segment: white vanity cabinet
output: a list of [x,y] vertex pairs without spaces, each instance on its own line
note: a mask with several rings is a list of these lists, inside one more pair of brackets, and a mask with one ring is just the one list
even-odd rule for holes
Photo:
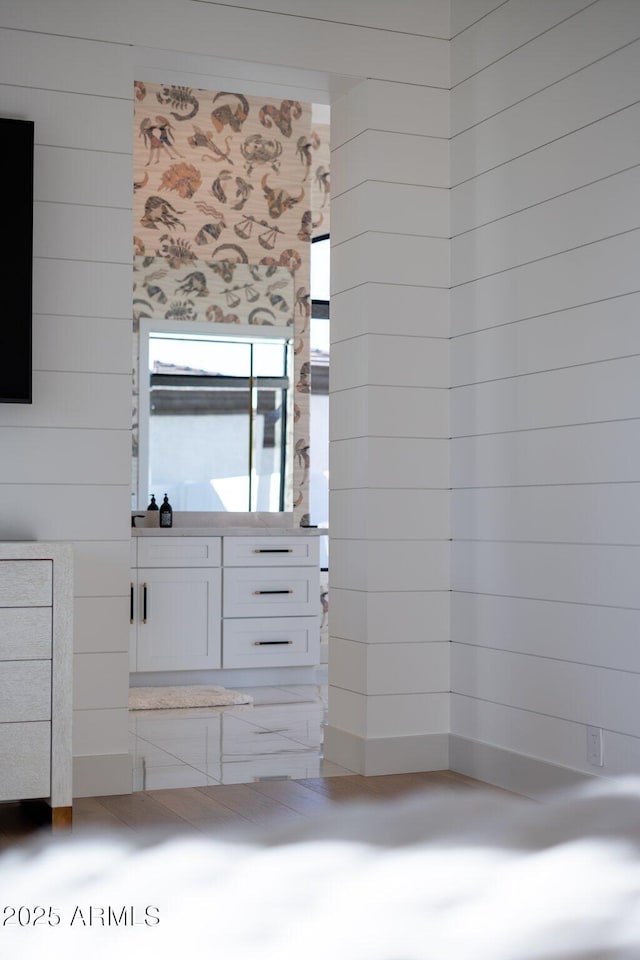
[[131,670],[141,672],[216,669],[221,666],[220,624],[221,606],[220,538],[191,537],[137,539],[137,566],[132,572],[130,609],[131,631]]
[[52,807],[54,826],[70,821],[72,795],[71,769],[72,667],[72,553],[69,545],[37,543],[0,543],[0,800],[47,799]]
[[295,666],[313,665],[319,663],[319,548],[317,538],[268,536],[264,537],[225,537],[223,543],[223,668]]
[[[173,671],[223,671],[213,676],[214,682],[225,682],[225,671],[234,671],[232,682],[240,682],[238,671],[267,667],[307,667],[319,664],[320,620],[319,552],[318,537],[298,535],[183,536],[176,534],[139,535],[132,540],[131,617],[131,672],[165,675]],[[270,683],[278,675],[270,673]]]

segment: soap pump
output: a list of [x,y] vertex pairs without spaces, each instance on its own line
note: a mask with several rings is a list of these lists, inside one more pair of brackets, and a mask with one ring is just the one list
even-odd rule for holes
[[172,527],[172,516],[173,512],[166,493],[165,492],[163,502],[159,509],[159,513],[160,527],[168,528]]
[[159,508],[154,495],[152,493],[147,510],[147,521],[146,525],[150,527],[155,527],[159,526]]

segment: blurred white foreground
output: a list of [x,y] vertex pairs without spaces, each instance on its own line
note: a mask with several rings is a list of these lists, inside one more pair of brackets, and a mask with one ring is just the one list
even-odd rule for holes
[[219,839],[149,839],[138,844],[119,836],[43,841],[0,857],[0,957],[5,958],[185,958],[232,958],[236,960],[427,960],[600,960],[640,958],[640,779],[615,783],[606,781],[536,804],[493,795],[428,793],[392,803],[342,806],[297,828],[229,834]]

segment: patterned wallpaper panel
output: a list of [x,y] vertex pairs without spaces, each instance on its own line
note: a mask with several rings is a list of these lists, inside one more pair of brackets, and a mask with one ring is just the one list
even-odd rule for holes
[[134,264],[134,309],[137,318],[169,319],[255,325],[290,326],[293,330],[296,308],[296,293],[295,272],[283,267],[268,267],[257,264],[194,261],[180,269],[171,269],[161,257],[136,257]]
[[312,131],[313,147],[313,177],[311,187],[311,206],[313,223],[312,232],[312,237],[324,236],[330,233],[330,124],[315,124]]
[[[327,125],[312,131],[310,103],[135,81],[134,216],[134,332],[143,317],[292,327],[294,347],[294,519],[304,523],[308,514],[309,356],[309,254],[311,237],[328,231],[329,153]],[[134,352],[134,380],[137,384],[138,350],[137,337]],[[134,423],[134,484],[136,473],[137,427]]]

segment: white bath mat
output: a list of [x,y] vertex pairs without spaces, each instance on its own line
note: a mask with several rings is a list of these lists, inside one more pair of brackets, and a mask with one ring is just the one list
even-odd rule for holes
[[247,694],[217,686],[202,685],[198,686],[135,687],[129,689],[129,710],[140,710],[167,709],[222,706],[253,703],[253,698]]

